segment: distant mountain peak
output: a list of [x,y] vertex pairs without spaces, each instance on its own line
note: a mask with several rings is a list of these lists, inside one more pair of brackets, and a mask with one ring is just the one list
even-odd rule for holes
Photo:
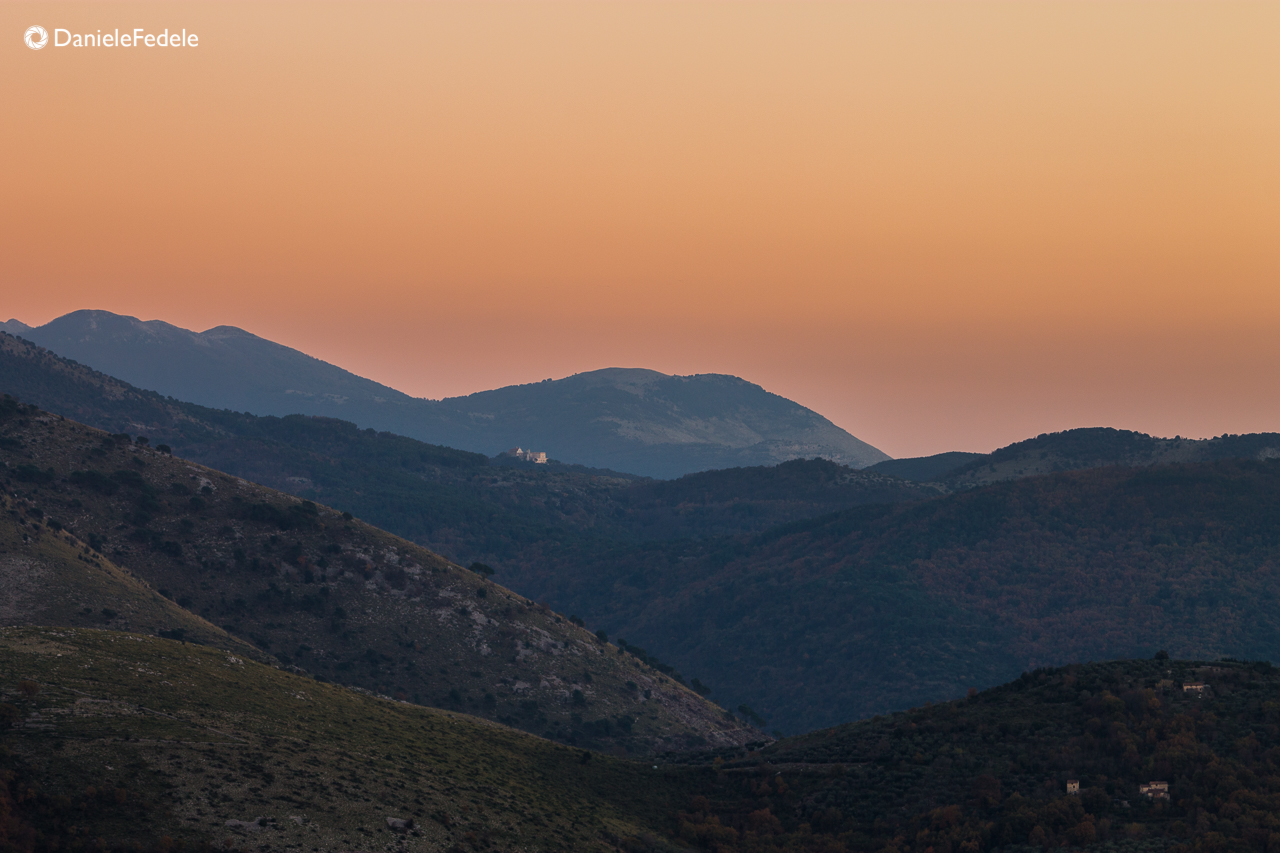
[[199,333],[199,336],[212,339],[225,339],[244,338],[258,340],[267,340],[236,326],[226,325],[220,325],[211,328]]

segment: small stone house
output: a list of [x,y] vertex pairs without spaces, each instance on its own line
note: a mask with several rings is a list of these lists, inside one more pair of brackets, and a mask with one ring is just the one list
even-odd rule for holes
[[1079,795],[1080,787],[1079,780],[1067,780],[1066,785],[1066,791],[1068,795]]
[[1153,781],[1146,784],[1142,784],[1139,789],[1140,794],[1152,799],[1163,800],[1169,800],[1168,783],[1164,781]]

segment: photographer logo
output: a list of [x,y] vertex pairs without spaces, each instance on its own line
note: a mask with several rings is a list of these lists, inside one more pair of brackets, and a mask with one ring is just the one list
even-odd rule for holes
[[[161,32],[150,32],[144,28],[135,28],[122,31],[117,28],[105,31],[98,29],[88,32],[75,32],[62,28],[54,28],[52,32],[52,48],[70,47],[109,48],[118,47],[175,48],[179,47],[192,48],[199,46],[199,36],[195,33],[189,33],[184,29],[170,31],[167,27]],[[50,43],[50,33],[43,26],[28,27],[23,38],[27,47],[33,50],[40,50]]]

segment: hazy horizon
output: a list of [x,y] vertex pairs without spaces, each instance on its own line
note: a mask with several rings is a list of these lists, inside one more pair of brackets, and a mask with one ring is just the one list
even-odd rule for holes
[[[6,4],[0,8],[0,93],[21,115],[0,131],[0,175],[0,273],[7,315],[36,326],[75,309],[94,307],[195,329],[231,324],[418,397],[441,398],[624,364],[675,374],[732,373],[806,406],[894,457],[994,448],[1040,433],[1091,425],[1193,437],[1280,430],[1280,400],[1270,390],[1280,366],[1280,110],[1280,7],[1264,3],[960,3],[582,3],[264,4]],[[199,47],[174,50],[26,48],[21,35],[32,24],[81,32],[138,26],[199,32]]]
[[[605,365],[598,367],[594,367],[581,370],[577,370],[571,373],[531,380],[521,383],[511,383],[514,385],[536,384],[543,381],[551,381],[568,378],[579,374],[588,373],[609,369],[637,369],[650,370],[653,368],[647,368],[642,365]],[[1025,439],[1032,438],[1039,434],[1039,433],[1018,437],[1005,444],[982,448],[968,448],[952,447],[947,450],[937,451],[927,454],[917,454],[898,456],[892,458],[911,458],[914,456],[925,456],[951,451],[979,452],[984,453],[990,452],[1011,443]],[[509,386],[495,386],[492,388],[479,388],[449,397],[437,397],[431,398],[410,394],[408,396],[416,396],[420,399],[437,401],[447,399],[461,397]],[[249,333],[253,334],[252,330],[236,326],[232,323],[221,323],[202,329],[191,329],[187,330],[198,334],[206,332],[218,327],[233,327]],[[1216,437],[1222,434],[1216,432],[1202,435],[1182,434],[1178,437],[1196,439],[1207,439]],[[1062,428],[1064,430],[1068,430],[1077,428],[1098,427],[1105,427],[1114,426],[1111,424],[1100,424],[1079,424]],[[1154,437],[1159,438],[1174,438],[1175,434],[1161,435],[1153,433],[1147,433]],[[159,318],[132,318],[146,322],[157,320],[164,322],[169,322]],[[392,389],[408,394],[409,392],[386,383],[381,383]],[[688,376],[697,374],[665,374],[667,375]],[[23,322],[21,318],[11,317],[9,321],[16,320]],[[740,377],[749,381],[753,381],[748,375]],[[35,327],[42,324],[34,324],[26,323],[25,325]],[[338,364],[334,366],[341,368],[346,369],[343,365]],[[1063,430],[1055,429],[1047,432],[1058,432]],[[373,377],[364,376],[363,378],[377,380]],[[1261,430],[1265,432],[1270,432],[1275,430]],[[768,388],[765,388],[766,391],[772,391]],[[308,355],[314,355],[310,353],[304,353]],[[1141,430],[1135,430],[1139,432],[1144,432]],[[859,435],[854,437],[862,438]],[[818,414],[824,414],[819,411]],[[1221,432],[1229,432],[1225,430]]]

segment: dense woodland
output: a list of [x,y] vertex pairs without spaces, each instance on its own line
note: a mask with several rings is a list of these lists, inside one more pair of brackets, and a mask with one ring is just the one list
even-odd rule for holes
[[[1280,842],[1280,677],[1269,663],[1172,661],[1162,654],[1151,660],[1032,670],[1011,683],[956,700],[786,739],[757,753],[710,754],[687,758],[691,765],[713,768],[700,792],[678,816],[677,835],[695,846],[718,851],[804,850],[963,853],[1000,849],[1084,848],[1101,850],[1272,851]],[[1168,800],[1145,797],[1139,788],[1155,780],[1168,783]],[[1068,780],[1079,782],[1079,794],[1067,794]]]
[[964,694],[969,687],[986,687],[1038,666],[1148,654],[1161,647],[1181,656],[1272,658],[1280,653],[1280,620],[1272,604],[1280,593],[1280,461],[1226,461],[1139,469],[1114,467],[1009,481],[920,503],[857,508],[748,537],[698,542],[663,542],[586,554],[563,548],[528,561],[521,587],[578,612],[596,613],[626,638],[657,649],[679,668],[697,660],[700,669],[785,731],[799,731]]

